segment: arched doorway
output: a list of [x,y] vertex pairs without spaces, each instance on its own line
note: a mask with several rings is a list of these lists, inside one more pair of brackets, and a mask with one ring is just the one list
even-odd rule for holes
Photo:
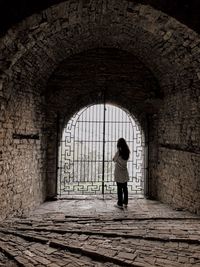
[[97,104],[85,107],[78,112],[68,121],[63,130],[59,144],[58,169],[58,195],[62,196],[67,195],[75,195],[84,194],[88,195],[101,194],[109,194],[116,193],[116,185],[114,181],[114,164],[112,159],[116,151],[117,140],[121,137],[125,138],[129,146],[131,152],[128,167],[130,179],[128,184],[130,194],[138,194],[140,195],[144,193],[144,184],[146,172],[145,159],[145,144],[144,135],[139,124],[128,112],[121,108],[110,104]]

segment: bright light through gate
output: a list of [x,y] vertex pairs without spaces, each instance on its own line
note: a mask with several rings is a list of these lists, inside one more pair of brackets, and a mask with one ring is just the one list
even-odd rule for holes
[[144,137],[138,124],[127,112],[113,105],[105,104],[105,111],[103,104],[88,106],[75,114],[67,124],[63,131],[62,138],[60,141],[58,165],[58,194],[63,195],[68,194],[107,194],[116,193],[116,184],[114,181],[114,164],[112,159],[116,151],[117,140],[122,137],[126,140],[131,152],[128,163],[128,167],[130,179],[128,183],[129,189],[129,193],[138,194],[143,194],[144,188],[144,177],[145,173],[144,158]]

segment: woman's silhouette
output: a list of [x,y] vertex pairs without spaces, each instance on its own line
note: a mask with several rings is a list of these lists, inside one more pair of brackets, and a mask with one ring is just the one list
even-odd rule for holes
[[126,142],[124,138],[120,138],[117,143],[117,151],[114,157],[113,156],[113,160],[115,163],[114,178],[117,184],[117,190],[118,198],[117,207],[122,209],[124,204],[124,207],[127,208],[128,202],[128,190],[127,183],[129,179],[129,176],[127,166],[127,162],[129,158],[130,152],[130,151]]

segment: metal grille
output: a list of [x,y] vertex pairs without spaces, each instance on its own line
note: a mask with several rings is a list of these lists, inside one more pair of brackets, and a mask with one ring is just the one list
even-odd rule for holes
[[59,148],[58,171],[58,190],[60,195],[71,194],[107,194],[116,193],[116,184],[114,181],[114,164],[112,159],[116,151],[117,140],[121,137],[125,138],[131,151],[130,158],[128,162],[128,166],[130,181],[128,182],[129,192],[136,194],[143,194],[145,169],[144,166],[144,138],[138,125],[128,113],[118,107],[111,105],[98,104],[87,107],[82,110],[73,116],[63,131],[62,137]]

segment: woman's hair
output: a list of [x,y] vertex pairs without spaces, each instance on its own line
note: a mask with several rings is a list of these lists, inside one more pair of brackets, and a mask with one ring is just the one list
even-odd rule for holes
[[117,147],[119,151],[119,155],[123,158],[121,159],[128,160],[130,152],[129,148],[124,138],[120,138],[117,143]]

